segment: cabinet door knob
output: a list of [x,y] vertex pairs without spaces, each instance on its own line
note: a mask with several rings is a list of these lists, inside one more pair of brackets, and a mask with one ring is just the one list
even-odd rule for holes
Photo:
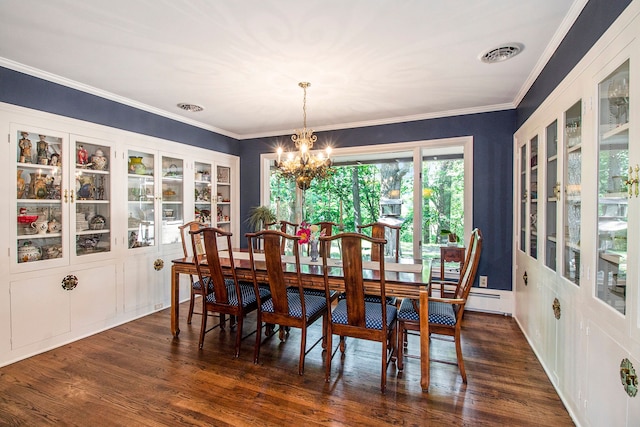
[[159,271],[163,269],[164,265],[164,261],[161,259],[156,259],[154,262],[154,269],[157,271]]
[[62,288],[69,291],[75,289],[78,284],[78,278],[74,275],[66,275],[62,280]]

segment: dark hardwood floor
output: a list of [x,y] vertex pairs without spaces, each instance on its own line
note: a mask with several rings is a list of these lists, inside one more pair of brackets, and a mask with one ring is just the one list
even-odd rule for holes
[[[275,337],[262,347],[260,366],[252,363],[254,335],[243,341],[239,360],[233,358],[235,330],[213,331],[207,334],[203,351],[198,349],[199,316],[194,316],[193,325],[186,325],[187,307],[183,304],[181,312],[181,332],[178,340],[170,335],[170,314],[168,309],[0,369],[0,425],[152,426],[202,425],[211,426],[301,426],[324,425],[374,426],[379,425],[434,426],[573,426],[571,419],[513,319],[507,317],[469,312],[465,316],[462,344],[469,384],[463,384],[456,366],[433,362],[431,366],[431,385],[428,395],[420,390],[419,359],[407,359],[403,373],[398,374],[394,365],[389,366],[386,395],[380,393],[380,344],[349,339],[344,359],[337,353],[333,360],[331,382],[325,384],[322,351],[319,345],[307,355],[304,377],[297,374],[299,331],[294,329],[285,344]],[[432,358],[455,360],[454,344],[432,339]],[[320,321],[310,329],[309,343],[320,335]],[[254,314],[247,317],[245,330],[250,331],[256,327]],[[409,343],[409,352],[418,350],[418,337],[412,336]]]

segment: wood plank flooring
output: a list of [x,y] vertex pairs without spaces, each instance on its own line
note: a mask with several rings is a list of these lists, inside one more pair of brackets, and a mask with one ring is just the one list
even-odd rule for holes
[[[262,347],[260,365],[253,364],[254,335],[243,341],[240,357],[233,359],[235,330],[213,331],[206,335],[204,349],[198,350],[199,316],[194,316],[193,325],[186,325],[187,305],[181,306],[181,333],[177,340],[170,335],[170,314],[168,309],[0,369],[0,425],[15,426],[63,425],[68,426],[167,426],[187,425],[208,426],[367,426],[390,425],[417,426],[573,426],[573,422],[513,319],[501,316],[467,312],[463,329],[463,350],[469,384],[463,384],[456,366],[434,362],[431,366],[431,386],[428,394],[421,392],[419,359],[406,359],[404,373],[398,374],[394,365],[389,366],[386,395],[379,392],[381,344],[350,339],[343,359],[339,351],[333,359],[331,382],[325,384],[322,349],[318,346],[307,355],[304,377],[297,374],[300,331],[292,330],[287,342],[281,343],[276,335]],[[454,344],[432,338],[432,358],[455,361]],[[309,343],[320,335],[320,321],[310,329]],[[255,330],[255,315],[250,315],[245,322],[246,331]],[[418,337],[412,336],[409,342],[409,353],[418,350]]]

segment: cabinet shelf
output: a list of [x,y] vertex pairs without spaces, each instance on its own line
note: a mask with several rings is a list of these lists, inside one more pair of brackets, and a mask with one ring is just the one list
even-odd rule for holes
[[624,133],[628,133],[629,129],[629,123],[627,122],[610,130],[606,132],[602,135],[602,139],[603,141]]
[[576,144],[567,148],[566,152],[568,153],[577,152],[575,151],[580,151],[582,147],[581,148],[581,143],[577,143],[579,144]]
[[62,235],[62,233],[51,233],[39,234],[35,233],[37,234],[28,234],[18,235],[17,238],[19,240],[26,240],[41,239],[56,238],[60,238]]
[[77,230],[76,235],[80,236],[81,235],[102,234],[106,234],[110,233],[110,229],[102,229],[100,230],[88,230],[78,231]]
[[108,204],[111,202],[108,200],[103,200],[83,199],[76,199],[76,203],[81,204]]

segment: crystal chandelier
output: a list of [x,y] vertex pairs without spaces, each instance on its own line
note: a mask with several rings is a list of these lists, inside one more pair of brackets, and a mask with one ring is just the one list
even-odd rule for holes
[[295,131],[291,138],[299,152],[297,155],[292,152],[287,153],[286,159],[281,159],[283,152],[282,146],[277,148],[277,158],[275,165],[280,175],[284,178],[294,180],[299,188],[304,191],[310,187],[311,182],[314,178],[321,179],[327,178],[332,172],[330,156],[331,151],[331,147],[326,147],[326,159],[323,153],[319,153],[315,155],[310,152],[317,138],[312,129],[307,129],[306,122],[306,90],[311,84],[307,82],[300,82],[299,85],[304,91],[303,106],[303,129]]

